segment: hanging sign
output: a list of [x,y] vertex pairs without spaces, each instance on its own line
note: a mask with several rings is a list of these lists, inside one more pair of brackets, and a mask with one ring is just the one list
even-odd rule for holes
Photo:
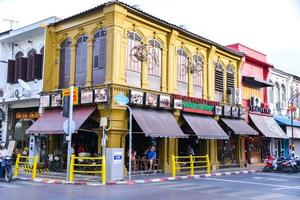
[[94,90],[94,102],[97,103],[107,102],[108,100],[108,89],[106,88],[98,88]]
[[[79,100],[78,95],[79,97],[79,92],[78,87],[74,87],[73,92],[73,105],[77,105],[79,104]],[[63,98],[69,96],[70,96],[70,89],[63,89],[63,90],[62,94]]]
[[157,107],[158,103],[158,95],[154,93],[146,93],[145,100],[145,104],[146,106]]
[[140,105],[144,105],[144,92],[132,90],[130,92],[130,102],[131,104]]
[[171,96],[169,95],[159,95],[159,107],[162,108],[168,108],[168,110],[171,106]]
[[62,106],[62,99],[61,92],[55,92],[51,94],[51,107],[57,107]]

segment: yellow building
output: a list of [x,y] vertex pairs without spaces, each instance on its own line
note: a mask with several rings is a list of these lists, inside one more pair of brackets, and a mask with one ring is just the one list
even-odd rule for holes
[[[44,95],[41,99],[41,107],[46,107],[45,115],[55,107],[61,107],[60,91],[72,85],[81,89],[76,93],[81,99],[78,106],[78,110],[87,105],[97,107],[97,111],[91,110],[85,112],[93,115],[89,118],[97,124],[91,128],[77,128],[81,130],[89,129],[96,133],[98,139],[97,152],[101,151],[102,130],[99,126],[100,118],[105,116],[108,120],[107,135],[107,147],[119,147],[127,149],[128,115],[126,108],[117,105],[112,98],[121,92],[131,97],[130,101],[134,109],[134,125],[141,129],[134,132],[133,148],[139,150],[138,154],[152,144],[156,146],[159,160],[158,167],[166,172],[170,172],[172,154],[179,154],[184,145],[188,145],[189,141],[184,142],[182,133],[145,133],[145,127],[140,123],[149,123],[148,117],[152,115],[161,119],[160,113],[171,113],[174,119],[170,120],[170,124],[175,118],[179,125],[183,125],[189,116],[183,117],[183,111],[199,109],[200,114],[209,113],[209,120],[220,119],[214,112],[214,107],[229,104],[229,100],[232,96],[232,89],[240,88],[240,78],[241,55],[216,43],[190,32],[183,28],[174,25],[152,16],[138,9],[120,2],[109,2],[81,13],[59,21],[46,27],[45,59],[44,68]],[[194,150],[209,155],[214,169],[219,166],[217,152],[219,143],[217,139],[225,139],[220,135],[213,137],[196,137]],[[235,141],[236,150],[233,154],[237,155],[236,162],[241,163],[241,155],[238,137]],[[159,127],[164,128],[164,123],[158,120],[150,129]],[[143,140],[144,136],[158,136],[159,139]],[[77,141],[89,140],[82,136],[75,136]],[[56,147],[53,141],[49,143],[48,151]],[[144,106],[135,106],[144,100]],[[142,115],[147,121],[143,121],[138,115]],[[84,111],[78,111],[79,118]],[[181,107],[190,106],[193,108],[187,109]],[[219,126],[216,122],[213,126]],[[176,126],[172,130],[178,130]],[[75,106],[75,116],[77,111]]]

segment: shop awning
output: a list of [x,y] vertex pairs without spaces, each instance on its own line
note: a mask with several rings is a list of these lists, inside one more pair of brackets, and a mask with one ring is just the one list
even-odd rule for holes
[[258,135],[258,132],[255,130],[250,126],[243,120],[239,119],[228,119],[222,118],[221,121],[225,123],[235,134],[244,135]]
[[173,117],[172,113],[166,111],[150,109],[136,108],[132,108],[133,116],[137,123],[140,127],[145,135],[147,136],[156,137],[169,137],[171,138],[186,137],[176,122],[175,118]]
[[219,125],[216,120],[211,117],[200,116],[196,115],[188,114],[183,114],[183,116],[185,120],[194,132],[198,137],[200,139],[229,139],[229,137]]
[[257,77],[253,77],[243,76],[242,79],[243,83],[250,86],[258,88],[269,87],[273,87],[273,84],[271,82],[259,79]]
[[[291,119],[285,116],[274,116],[274,118],[277,122],[278,124],[282,125],[291,126]],[[300,121],[293,120],[293,126],[298,127],[300,127]]]
[[[29,134],[64,134],[63,128],[63,124],[66,119],[68,119],[62,116],[62,109],[56,109],[54,110],[48,110],[31,126],[27,129],[26,133]],[[87,119],[93,112],[95,109],[95,107],[75,107],[73,111],[73,119],[76,125],[75,133],[76,132],[80,127]]]
[[254,124],[261,133],[267,137],[272,138],[280,138],[287,139],[288,137],[276,122],[273,117],[265,116],[261,115],[249,114],[251,119],[252,120]]

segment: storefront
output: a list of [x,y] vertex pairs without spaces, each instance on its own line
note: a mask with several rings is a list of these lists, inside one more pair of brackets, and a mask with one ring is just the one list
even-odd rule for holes
[[274,149],[272,148],[274,145],[274,140],[278,140],[278,139],[283,141],[288,138],[284,132],[276,122],[272,116],[255,113],[250,113],[249,116],[251,120],[250,124],[257,130],[261,133],[260,134],[259,136],[252,137],[248,137],[246,141],[247,157],[247,159],[250,164],[263,162],[263,159],[267,157],[270,153],[273,153]]

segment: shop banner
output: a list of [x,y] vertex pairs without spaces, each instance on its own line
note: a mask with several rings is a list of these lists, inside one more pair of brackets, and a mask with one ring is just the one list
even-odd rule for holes
[[[79,103],[79,91],[78,87],[74,87],[73,92],[73,105],[78,105]],[[62,94],[63,99],[65,97],[70,96],[70,89],[63,89]]]

